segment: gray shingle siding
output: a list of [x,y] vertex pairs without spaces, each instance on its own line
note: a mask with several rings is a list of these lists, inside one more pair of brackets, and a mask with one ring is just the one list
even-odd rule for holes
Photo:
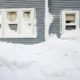
[[17,43],[25,43],[30,44],[37,43],[41,42],[45,40],[45,36],[44,38],[45,34],[45,22],[44,24],[45,20],[44,22],[45,18],[45,0],[0,0],[0,6],[1,10],[3,8],[35,8],[36,10],[36,14],[37,24],[36,23],[37,30],[37,38],[0,38],[0,41],[14,42]]
[[60,26],[61,24],[60,19],[61,21],[60,16],[61,10],[66,9],[80,10],[80,0],[49,0],[49,11],[52,15],[56,15],[55,16],[54,20],[50,26],[50,28],[49,33],[53,33],[58,35],[59,38],[61,34],[60,33]]

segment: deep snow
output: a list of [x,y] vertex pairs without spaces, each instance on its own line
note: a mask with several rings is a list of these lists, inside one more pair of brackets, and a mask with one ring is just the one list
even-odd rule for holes
[[[78,35],[69,37],[69,35],[67,35],[67,38],[69,39],[64,38],[66,37],[66,34],[62,35],[62,37],[63,38],[59,39],[55,36],[51,36],[46,42],[38,43],[40,44],[31,45],[15,44],[3,42],[0,42],[0,80],[80,80],[80,36],[80,32],[79,31]],[[69,34],[73,34],[74,31],[71,31],[73,32]]]

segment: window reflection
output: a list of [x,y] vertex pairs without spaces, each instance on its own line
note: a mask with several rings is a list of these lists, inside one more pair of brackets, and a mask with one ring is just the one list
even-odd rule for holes
[[75,14],[66,14],[66,23],[74,23],[75,21]]

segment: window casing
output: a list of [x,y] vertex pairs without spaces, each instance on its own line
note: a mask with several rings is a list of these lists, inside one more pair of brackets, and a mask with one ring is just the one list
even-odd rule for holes
[[61,24],[62,22],[61,29],[61,33],[64,33],[68,31],[79,29],[79,11],[69,10],[66,10],[62,11],[62,17],[61,15],[62,19]]
[[20,9],[4,9],[0,10],[1,14],[0,15],[0,26],[1,24],[0,31],[0,35],[1,33],[0,38],[36,38],[37,34],[36,25],[36,16],[34,8],[22,8]]
[[1,36],[1,32],[2,28],[1,21],[1,11],[0,14],[0,38]]

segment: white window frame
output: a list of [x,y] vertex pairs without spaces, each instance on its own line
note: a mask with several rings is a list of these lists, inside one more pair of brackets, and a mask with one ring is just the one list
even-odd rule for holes
[[[37,37],[37,29],[36,29],[36,14],[35,14],[35,9],[34,8],[11,8],[11,9],[0,9],[0,11],[2,14],[1,14],[1,23],[0,24],[1,24],[2,29],[1,29],[1,35],[0,38],[36,38]],[[23,16],[22,14],[23,14],[23,11],[31,11],[31,24],[33,25],[31,27],[33,29],[32,31],[34,32],[33,34],[31,33],[31,34],[27,34],[28,32],[26,33],[26,35],[21,35],[22,34],[21,28],[25,25],[22,22],[23,22],[23,18],[22,18]],[[17,36],[5,36],[5,28],[7,28],[7,26],[6,25],[9,24],[9,23],[11,24],[17,24],[18,25],[18,29],[17,29],[18,31],[17,31],[18,35]],[[7,19],[4,18],[8,18],[6,17],[7,12],[13,12],[14,11],[17,12],[17,16],[18,16],[18,18],[16,22],[10,23]],[[4,23],[5,23],[5,24]],[[28,31],[28,30],[27,31]]]
[[[0,24],[1,26],[1,21],[2,13],[0,9],[0,11]],[[2,35],[2,27],[0,27],[0,38]]]
[[[65,33],[67,30],[65,29],[66,25],[76,25],[76,29],[79,29],[79,11],[75,10],[62,10],[61,21],[62,25],[61,26],[61,33]],[[65,17],[66,14],[75,14],[75,22],[73,23],[66,23],[65,20],[66,20]],[[68,31],[69,31],[70,30],[68,30]]]

